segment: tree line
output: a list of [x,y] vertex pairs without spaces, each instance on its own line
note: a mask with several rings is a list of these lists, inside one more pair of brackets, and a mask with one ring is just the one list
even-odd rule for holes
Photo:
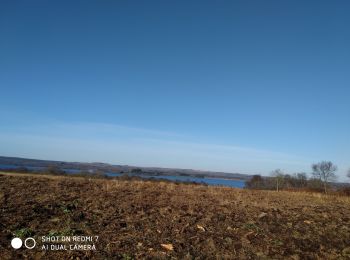
[[[337,166],[330,161],[323,161],[311,165],[312,173],[311,171],[311,176],[309,179],[307,173],[303,172],[291,174],[285,174],[282,170],[278,169],[274,170],[269,177],[263,177],[260,175],[254,175],[250,180],[246,182],[246,188],[251,189],[261,189],[274,190],[278,191],[284,189],[306,189],[316,191],[322,191],[325,193],[327,193],[331,187],[331,183],[335,181],[337,177],[336,174]],[[350,178],[350,168],[346,176]]]

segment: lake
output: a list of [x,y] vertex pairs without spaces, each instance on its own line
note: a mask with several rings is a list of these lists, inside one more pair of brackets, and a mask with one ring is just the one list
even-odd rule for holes
[[[240,188],[244,188],[245,184],[245,180],[233,180],[229,179],[213,178],[208,178],[192,177],[184,176],[162,175],[153,176],[145,175],[134,174],[131,176],[135,176],[148,179],[164,179],[172,181],[187,182],[204,183],[210,185],[218,185],[231,187]],[[119,173],[108,173],[105,175],[112,177],[121,176],[121,174]]]
[[[135,176],[147,179],[164,179],[172,181],[187,182],[203,183],[209,185],[214,185],[218,186],[218,185],[230,187],[240,188],[244,188],[245,184],[245,180],[236,180],[216,178],[208,178],[192,177],[186,176],[164,175],[156,175],[158,176],[148,175],[133,174],[130,176]],[[27,168],[30,171],[42,171],[46,169],[46,167],[20,166],[16,165],[4,164],[0,164],[0,170],[4,170],[15,169],[23,167]],[[76,169],[71,169],[63,168],[62,170],[69,174],[77,174],[81,172],[80,170]],[[110,177],[117,177],[123,174],[110,172],[105,174]]]

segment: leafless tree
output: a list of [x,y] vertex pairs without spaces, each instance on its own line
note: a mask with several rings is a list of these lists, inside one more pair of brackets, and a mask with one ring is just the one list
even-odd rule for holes
[[264,179],[260,176],[262,175],[253,175],[253,176],[250,180],[246,182],[246,187],[250,189],[261,189],[265,188],[264,185]]
[[284,174],[283,173],[280,169],[277,169],[271,172],[271,176],[274,178],[276,186],[276,191],[280,191],[279,190],[281,187],[283,183],[284,178]]
[[327,193],[327,190],[328,182],[331,181],[335,180],[336,178],[335,172],[337,171],[337,166],[335,165],[330,161],[323,161],[316,164],[313,164],[312,167],[313,172],[312,173],[314,177],[315,178],[320,180],[323,184],[324,192]]
[[298,188],[302,188],[307,186],[307,182],[308,182],[307,178],[307,174],[303,172],[299,172],[301,173],[296,173],[295,175],[296,181],[297,179],[297,184]]

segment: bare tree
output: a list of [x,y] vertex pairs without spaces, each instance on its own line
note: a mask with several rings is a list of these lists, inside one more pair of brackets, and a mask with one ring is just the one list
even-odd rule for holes
[[307,186],[307,182],[308,182],[307,178],[307,174],[303,172],[299,172],[301,173],[296,173],[294,174],[294,178],[296,183],[296,187],[301,188],[303,188]]
[[250,189],[260,189],[264,188],[264,179],[260,176],[262,175],[253,175],[253,176],[250,180],[246,182],[246,187]]
[[337,170],[337,166],[335,165],[330,161],[323,161],[316,164],[313,164],[312,167],[313,172],[312,173],[315,178],[320,180],[323,184],[324,192],[327,193],[327,188],[328,182],[336,179],[336,177],[335,173]]
[[283,183],[284,178],[284,174],[283,173],[280,169],[277,169],[271,172],[271,176],[274,178],[276,186],[276,191],[280,191],[279,190],[281,187]]

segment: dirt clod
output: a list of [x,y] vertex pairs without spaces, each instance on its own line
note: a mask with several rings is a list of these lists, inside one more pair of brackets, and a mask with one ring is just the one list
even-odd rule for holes
[[164,249],[172,251],[174,249],[172,244],[161,244],[161,245]]
[[263,212],[257,217],[260,219],[261,219],[265,218],[268,214],[264,212]]

